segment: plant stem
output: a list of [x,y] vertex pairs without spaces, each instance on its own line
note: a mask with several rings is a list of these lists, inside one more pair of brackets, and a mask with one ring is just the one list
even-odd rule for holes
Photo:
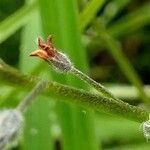
[[40,92],[46,88],[46,82],[42,81],[41,81],[38,83],[37,84],[32,90],[21,102],[18,106],[17,108],[20,112],[24,112],[26,109],[31,103],[34,99]]
[[120,101],[120,100],[107,90],[104,86],[99,83],[98,83],[88,76],[76,68],[74,67],[72,67],[71,72],[71,73],[75,75],[85,82],[89,83],[90,85],[94,87],[94,88],[105,96],[114,100],[115,101]]
[[[48,82],[44,94],[51,97],[58,98],[59,101],[64,101],[72,103],[75,103],[82,106],[86,108],[87,107],[96,111],[101,112],[108,114],[112,114],[126,118],[130,120],[136,121],[141,123],[142,122],[149,119],[149,113],[137,107],[128,104],[121,101],[121,103],[105,97],[100,95],[97,95],[92,93],[66,86],[60,84],[55,82]],[[36,84],[36,83],[41,79],[30,76],[24,75],[15,69],[7,65],[2,61],[0,59],[0,80],[4,82],[3,83],[11,85],[20,87],[24,90],[28,90],[28,89]]]

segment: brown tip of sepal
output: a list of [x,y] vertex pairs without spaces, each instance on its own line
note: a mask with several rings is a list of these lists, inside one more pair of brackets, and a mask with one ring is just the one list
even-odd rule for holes
[[47,60],[48,60],[49,56],[48,56],[47,52],[40,49],[34,51],[28,56],[36,56],[42,59]]
[[47,39],[47,44],[53,48],[52,43],[52,35],[49,35]]
[[32,52],[29,56],[38,56]]

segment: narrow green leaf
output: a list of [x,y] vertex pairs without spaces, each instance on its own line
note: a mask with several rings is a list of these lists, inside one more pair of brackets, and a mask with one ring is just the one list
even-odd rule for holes
[[[78,67],[82,69],[87,70],[87,65],[85,52],[82,48],[80,40],[79,26],[77,22],[77,7],[76,0],[69,1],[67,0],[60,0],[62,1],[56,0],[57,1],[49,0],[44,0],[46,1],[39,0],[39,4],[41,11],[42,20],[43,26],[43,30],[46,36],[49,34],[52,34],[54,38],[54,42],[56,43],[56,47],[60,48],[65,51],[66,51],[69,56]],[[62,135],[63,149],[66,150],[75,149],[73,150],[82,149],[96,149],[97,146],[98,148],[98,143],[95,139],[92,122],[90,117],[91,115],[88,111],[85,119],[84,114],[82,111],[83,109],[72,106],[62,103],[58,102],[56,110],[57,109],[59,121],[62,131]],[[70,78],[63,79],[65,83],[77,86],[83,87],[83,85],[80,81],[75,79],[76,78],[68,77]],[[53,77],[56,81],[56,74],[53,74]],[[59,82],[62,82],[62,79],[59,79]],[[45,4],[47,7],[47,9],[45,9]],[[88,143],[84,141],[89,141]],[[49,20],[51,21],[46,21]],[[58,82],[58,77],[57,80]]]
[[25,5],[13,14],[0,23],[0,43],[1,43],[14,33],[24,25],[28,22],[29,18],[31,18],[33,13],[36,11],[36,5],[37,4],[33,3],[29,5]]
[[122,1],[118,0],[111,0],[104,8],[104,10],[100,16],[100,20],[102,20],[106,25],[110,23],[122,10],[123,9],[128,5],[131,0],[120,0]]
[[123,17],[117,21],[108,28],[108,33],[114,37],[120,37],[120,36],[128,34],[132,32],[136,31],[141,28],[148,24],[150,24],[150,3],[148,3],[150,2],[146,3],[141,7],[135,11],[132,12]]
[[107,0],[90,0],[87,4],[83,10],[80,15],[79,22],[80,22],[80,26],[81,30],[84,30],[90,22],[92,22],[97,13],[101,8],[106,1]]
[[[45,150],[49,150],[53,149],[53,138],[51,130],[53,120],[51,119],[49,114],[52,114],[52,111],[51,102],[45,101],[49,98],[38,97],[34,103],[29,108],[25,115],[26,120],[26,124],[24,133],[24,137],[22,147],[23,150],[28,150],[32,149],[33,150],[41,150],[41,149]],[[28,23],[24,28],[22,32],[21,46],[20,51],[20,68],[23,72],[27,73],[31,73],[34,69],[35,67],[39,66],[39,62],[29,58],[29,55],[32,50],[36,48],[36,44],[35,43],[36,39],[41,33],[40,19],[38,11],[37,11],[32,14],[32,18],[28,19]],[[41,75],[44,77],[44,74]]]
[[104,46],[106,47],[108,51],[117,63],[120,68],[125,75],[128,79],[137,89],[139,93],[139,95],[142,99],[142,100],[148,104],[150,104],[149,102],[149,98],[148,97],[145,93],[143,89],[143,85],[142,82],[138,76],[136,72],[130,63],[130,62],[126,57],[122,51],[122,50],[119,44],[115,39],[111,37],[103,27],[96,23],[95,24],[95,28],[99,36],[103,42]]

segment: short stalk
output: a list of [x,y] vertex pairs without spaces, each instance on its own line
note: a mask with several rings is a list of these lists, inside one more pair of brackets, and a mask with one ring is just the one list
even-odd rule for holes
[[105,97],[113,99],[115,101],[121,102],[120,101],[122,100],[120,100],[116,97],[110,92],[101,84],[97,82],[91,78],[87,75],[82,72],[76,68],[74,67],[73,66],[70,72],[81,79],[82,80],[87,83],[94,87],[94,88],[105,96]]

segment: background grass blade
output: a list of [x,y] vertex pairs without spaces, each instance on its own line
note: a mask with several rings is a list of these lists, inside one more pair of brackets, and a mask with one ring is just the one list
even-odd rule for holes
[[112,0],[105,6],[104,10],[100,16],[100,20],[104,22],[105,25],[108,25],[121,11],[129,4],[130,0],[121,0],[123,1],[117,0]]
[[[0,37],[0,70],[0,108],[15,108],[19,103],[40,80],[47,81],[48,84],[44,92],[40,94],[31,105],[25,114],[25,131],[20,144],[12,149],[23,150],[61,150],[59,149],[68,150],[88,149],[92,150],[105,149],[149,149],[142,134],[141,123],[149,119],[149,115],[145,108],[149,109],[150,103],[150,90],[149,85],[150,67],[149,58],[150,54],[149,47],[150,36],[149,32],[150,16],[150,3],[146,0],[141,1],[121,0],[113,0],[109,1],[105,0],[28,0],[24,1],[16,0],[11,1],[5,0],[0,0],[0,21]],[[38,36],[42,37],[45,41],[49,34],[52,34],[54,44],[58,50],[62,51],[67,54],[72,61],[76,68],[89,75],[93,79],[104,84],[114,95],[123,100],[117,102],[105,97],[92,88],[88,85],[78,79],[70,73],[66,74],[60,74],[54,70],[43,61],[34,57],[29,57],[30,52],[37,48],[36,40]],[[83,48],[81,42],[81,35],[85,43],[86,51]],[[11,65],[20,68],[21,72],[10,66]],[[128,58],[132,58],[131,62]],[[78,8],[80,12],[78,15]]]
[[99,31],[98,29],[97,32],[99,35],[99,36],[104,43],[104,45],[107,49],[108,51],[117,63],[120,68],[124,74],[128,79],[137,89],[139,93],[139,95],[142,99],[145,102],[149,104],[149,99],[147,95],[145,93],[143,89],[143,85],[141,81],[133,67],[131,65],[129,61],[126,57],[122,51],[120,46],[116,40],[111,37],[103,27],[98,25],[99,24],[95,24],[97,30],[99,27]]
[[[50,117],[50,114],[52,114],[52,110],[51,103],[47,101],[43,101],[50,98],[48,98],[38,97],[32,105],[28,110],[25,117],[26,117],[26,124],[24,134],[24,138],[22,146],[22,149],[27,150],[27,149],[38,150],[45,149],[49,150],[53,149],[54,144],[53,142],[53,138],[51,130],[52,125],[53,121]],[[37,37],[37,36],[41,35],[41,31],[40,20],[38,12],[36,10],[32,16],[29,21],[27,25],[24,28],[22,34],[22,42],[20,50],[21,51],[20,58],[20,68],[23,72],[27,73],[31,73],[34,68],[36,67],[39,62],[31,59],[29,56],[30,52],[36,47],[35,41]],[[41,77],[44,77],[43,73]]]
[[108,28],[108,33],[114,37],[116,37],[125,36],[125,35],[138,30],[142,28],[144,26],[148,24],[150,24],[150,3],[147,3],[142,6],[142,7],[137,10],[135,10],[135,11],[128,14],[117,21]]
[[31,18],[33,13],[36,11],[36,5],[37,4],[33,3],[29,5],[25,5],[13,14],[0,23],[0,43],[1,43],[5,40],[10,36],[13,34],[24,25],[28,22],[29,18]]
[[[75,65],[82,69],[87,71],[87,64],[85,52],[82,48],[80,40],[79,26],[77,22],[77,7],[76,0],[69,1],[67,0],[60,0],[62,1],[56,0],[55,2],[51,0],[47,1],[44,1],[40,0],[39,5],[41,9],[41,13],[43,25],[43,30],[46,36],[51,33],[54,37],[54,42],[56,39],[56,46],[60,48],[69,55],[69,56]],[[58,113],[57,115],[58,115],[59,122],[61,126],[62,132],[63,148],[68,150],[72,149],[94,149],[92,150],[97,149],[98,145],[96,139],[95,141],[94,130],[95,130],[91,124],[92,124],[91,119],[89,118],[91,115],[88,111],[86,114],[86,118],[82,112],[83,109],[72,106],[67,105],[63,103],[58,103],[56,109]],[[72,84],[71,85],[83,87],[82,83],[78,80],[72,77],[67,77],[65,82],[62,83]],[[46,20],[51,20],[47,23]],[[56,79],[53,74],[53,77],[56,81]],[[45,9],[45,4],[47,7],[47,9]],[[88,143],[84,141],[89,141]],[[62,82],[62,80],[58,81]]]
[[82,12],[81,13],[79,18],[80,26],[81,30],[85,29],[90,22],[92,22],[97,13],[101,8],[106,1],[107,0],[90,0],[86,5]]
[[[150,17],[149,12],[150,4],[148,3],[147,3],[142,6],[142,7],[137,10],[133,11],[114,22],[107,27],[106,27],[109,34],[111,36],[115,38],[126,37],[124,36],[129,35],[137,31],[141,31],[143,27],[148,25],[150,22]],[[102,47],[102,45],[98,38],[99,37],[93,39],[88,38],[88,43],[90,43],[90,45],[94,45],[95,43],[95,41],[97,41],[96,43],[97,47]],[[100,26],[102,25],[100,24],[108,24],[105,22],[109,22],[109,18],[108,21],[105,16],[105,13],[103,13],[99,18],[97,21],[98,21]],[[107,21],[104,21],[105,20]]]

